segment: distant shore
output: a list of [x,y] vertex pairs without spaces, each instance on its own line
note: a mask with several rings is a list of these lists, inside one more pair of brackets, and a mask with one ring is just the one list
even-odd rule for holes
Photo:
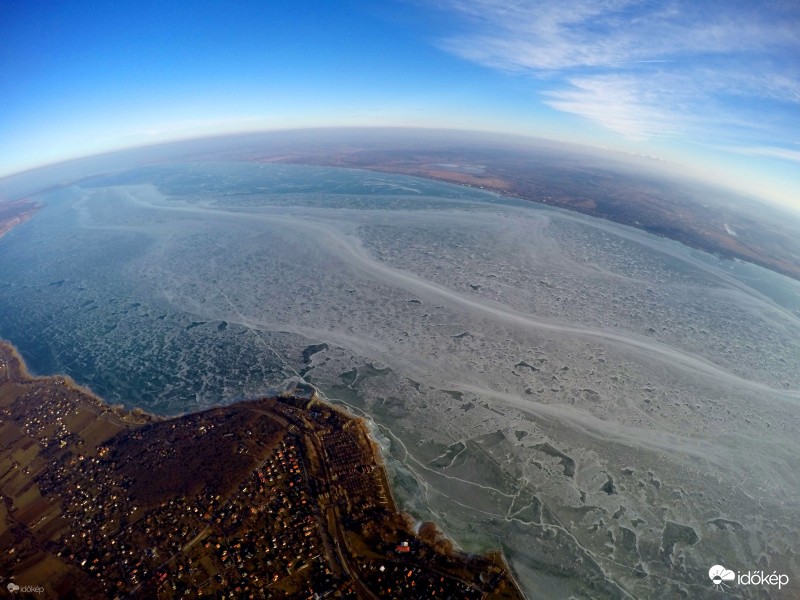
[[40,207],[38,204],[25,200],[19,200],[19,201],[0,203],[0,238],[14,228],[30,219]]

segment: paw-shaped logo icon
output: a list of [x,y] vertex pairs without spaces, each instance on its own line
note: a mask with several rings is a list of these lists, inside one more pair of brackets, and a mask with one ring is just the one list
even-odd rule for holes
[[721,565],[714,565],[709,570],[709,576],[714,586],[718,589],[722,589],[723,587],[727,587],[724,582],[732,581],[735,579],[735,575],[733,571],[725,568]]

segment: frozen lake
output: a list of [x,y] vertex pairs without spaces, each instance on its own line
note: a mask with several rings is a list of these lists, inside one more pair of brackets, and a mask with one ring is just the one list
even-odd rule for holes
[[[461,187],[408,177],[329,168],[231,163],[144,167],[39,194],[44,209],[0,240],[0,335],[17,345],[35,373],[67,373],[108,400],[171,415],[286,388],[303,377],[327,395],[370,417],[391,461],[399,500],[418,518],[434,518],[466,550],[502,546],[530,597],[715,597],[706,575],[713,564],[799,575],[800,473],[800,284],[761,268],[716,258],[623,226]],[[757,588],[743,589],[740,597],[759,597]]]

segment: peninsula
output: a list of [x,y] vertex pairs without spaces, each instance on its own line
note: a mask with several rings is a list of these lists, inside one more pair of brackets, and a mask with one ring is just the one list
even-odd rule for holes
[[500,553],[477,556],[457,552],[432,522],[418,526],[395,506],[380,455],[363,421],[313,396],[264,398],[167,419],[108,405],[64,376],[32,378],[12,346],[0,341],[0,548],[1,587],[37,588],[39,597],[122,598],[232,597],[241,598],[441,598],[515,600],[523,597]]
[[30,219],[39,207],[37,204],[26,200],[17,200],[19,201],[4,202],[0,201],[0,238],[14,227]]

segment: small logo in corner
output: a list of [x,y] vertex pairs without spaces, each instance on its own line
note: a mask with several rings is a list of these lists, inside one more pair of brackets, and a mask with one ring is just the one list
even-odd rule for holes
[[709,577],[713,583],[714,587],[721,590],[724,587],[729,587],[724,583],[735,580],[735,573],[731,570],[727,569],[721,565],[714,565],[709,570]]
[[20,586],[12,582],[9,582],[7,586],[8,591],[12,594],[16,593],[20,590]]

